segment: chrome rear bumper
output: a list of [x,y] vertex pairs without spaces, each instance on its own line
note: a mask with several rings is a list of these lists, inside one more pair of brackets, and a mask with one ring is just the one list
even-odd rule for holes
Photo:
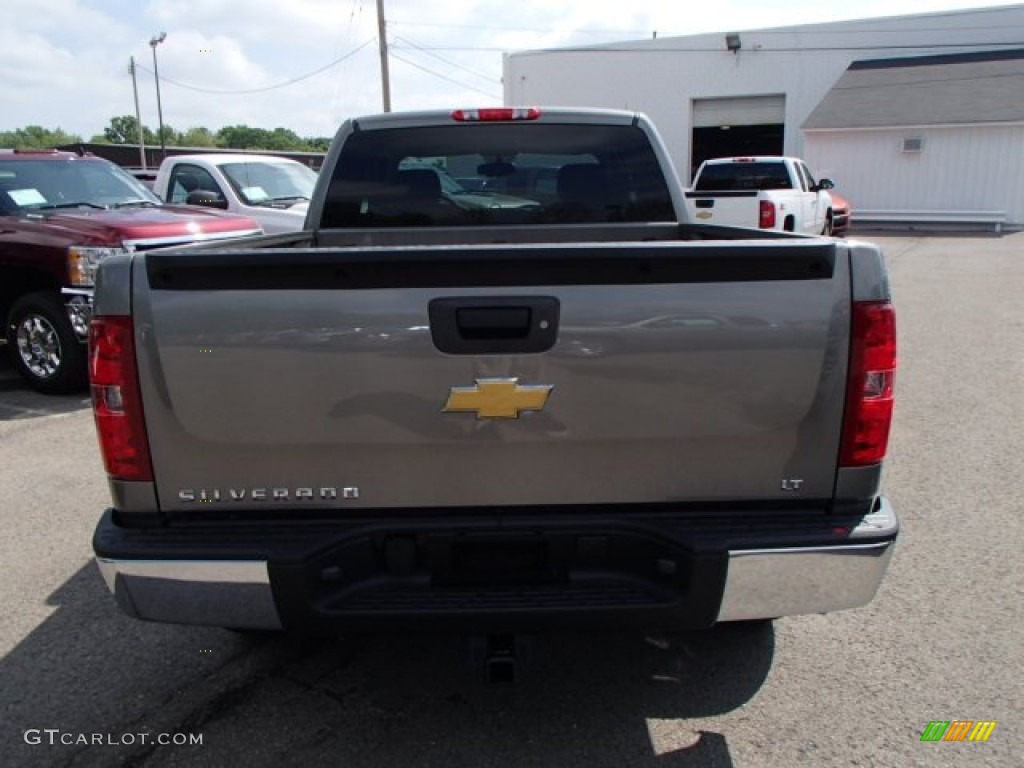
[[[891,506],[883,499],[874,513],[864,518],[840,545],[729,550],[724,585],[693,583],[692,588],[709,592],[709,599],[719,599],[710,591],[722,589],[717,621],[724,622],[827,612],[862,606],[873,598],[889,565],[899,525]],[[99,568],[122,609],[136,618],[163,622],[258,629],[281,629],[283,623],[271,583],[270,570],[267,560],[202,560],[124,559],[97,557]],[[416,623],[416,615],[408,616],[409,623]]]
[[281,629],[281,624],[271,590],[266,561],[192,561],[116,560],[96,558],[104,579],[122,609],[132,617],[152,621],[249,629]]
[[813,613],[823,613],[866,605],[874,597],[891,558],[893,542],[839,547],[779,549],[730,552],[727,582],[718,618],[719,622],[767,618]]
[[[850,534],[851,543],[832,546],[742,550],[730,550],[728,572],[718,621],[735,621],[827,612],[862,606],[870,602],[879,588],[891,558],[899,525],[893,507],[883,497],[875,512],[867,516]],[[867,537],[888,537],[885,541],[860,544],[855,541]]]

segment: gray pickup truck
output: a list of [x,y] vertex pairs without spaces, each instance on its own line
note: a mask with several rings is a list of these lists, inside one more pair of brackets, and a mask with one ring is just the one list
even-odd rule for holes
[[[320,633],[432,629],[495,633],[612,626],[670,630],[862,606],[873,598],[888,565],[899,526],[879,488],[892,411],[896,329],[882,254],[871,244],[687,222],[682,188],[652,125],[637,113],[546,109],[498,109],[379,115],[346,121],[331,145],[302,232],[110,257],[100,266],[89,354],[95,416],[113,500],[92,542],[101,571],[122,609],[141,620]],[[442,175],[473,192],[471,206],[440,189]]]

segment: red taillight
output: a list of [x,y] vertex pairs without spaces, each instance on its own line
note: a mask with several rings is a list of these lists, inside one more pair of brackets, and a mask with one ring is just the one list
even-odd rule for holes
[[894,308],[887,302],[854,302],[853,307],[851,337],[851,350],[846,407],[839,463],[841,467],[865,466],[880,462],[885,457],[893,410],[893,383],[897,360],[895,319]]
[[130,316],[95,316],[90,323],[89,336],[89,369],[94,415],[102,454],[107,473],[113,478],[128,481],[153,481],[153,476],[136,368],[133,326]]
[[774,203],[769,201],[761,200],[759,207],[759,227],[765,229],[770,229],[776,227],[776,212]]
[[463,122],[477,122],[523,120],[536,120],[540,115],[540,110],[534,107],[529,108],[489,108],[470,110],[456,110],[451,113],[452,120]]

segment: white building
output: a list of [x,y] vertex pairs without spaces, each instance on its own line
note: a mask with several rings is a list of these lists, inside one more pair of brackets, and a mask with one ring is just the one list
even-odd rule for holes
[[786,154],[804,157],[818,176],[833,178],[839,192],[853,203],[856,220],[980,222],[1024,228],[1024,4],[994,8],[647,40],[590,47],[506,54],[504,62],[505,104],[622,108],[646,112],[659,128],[685,184],[703,158],[752,154]]

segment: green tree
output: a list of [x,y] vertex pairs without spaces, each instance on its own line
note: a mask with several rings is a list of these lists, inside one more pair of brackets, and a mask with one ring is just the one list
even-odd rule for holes
[[267,135],[266,139],[268,144],[265,149],[281,151],[291,150],[295,150],[305,145],[303,140],[292,130],[281,127],[277,127]]
[[[331,137],[301,137],[291,129],[280,127],[269,130],[242,124],[222,127],[215,132],[204,126],[194,126],[181,133],[166,123],[163,128],[165,146],[218,147],[226,149],[252,149],[276,151],[293,151],[326,152],[331,142]],[[59,128],[50,131],[36,124],[10,131],[0,131],[0,147],[9,148],[43,149],[61,145],[80,143],[83,139],[78,135],[68,133]],[[91,136],[90,143],[137,145],[138,141],[138,122],[132,114],[111,117],[102,133]],[[143,124],[143,141],[147,147],[160,146],[158,133]]]
[[[242,124],[222,127],[215,132],[204,126],[194,126],[181,133],[166,123],[163,128],[165,146],[206,147],[218,147],[226,149],[252,149],[256,150],[326,152],[331,142],[331,137],[301,137],[291,129],[280,127],[269,130]],[[12,131],[0,131],[0,147],[47,148],[59,145],[82,142],[81,136],[67,133],[59,128],[51,131],[38,126],[29,126]],[[136,145],[138,141],[138,122],[132,114],[112,117],[102,133],[91,136],[90,143]],[[160,146],[159,134],[143,124],[143,141],[147,147]]]
[[[103,134],[107,143],[118,144],[138,144],[138,122],[134,116],[127,115],[111,118],[108,126],[104,129]],[[156,134],[147,127],[143,126],[143,141],[148,145],[159,143]]]
[[276,151],[316,151],[325,152],[330,143],[330,138],[322,137],[304,139],[292,130],[282,127],[270,130],[244,125],[236,125],[222,127],[216,134],[216,145],[226,149],[254,149]]
[[52,131],[37,125],[31,125],[11,131],[0,131],[0,147],[9,148],[40,149],[47,149],[62,145],[82,142],[82,136],[68,133],[58,127]]
[[216,137],[207,127],[191,127],[178,137],[178,145],[186,147],[213,147],[217,146]]
[[217,145],[223,148],[240,149],[264,149],[267,141],[265,129],[254,128],[246,125],[236,125],[222,127],[217,133]]
[[303,140],[306,146],[303,151],[318,152],[326,152],[328,149],[332,139],[329,137],[309,137]]
[[[173,127],[167,124],[163,124],[163,130],[164,144],[167,146],[176,146],[181,145],[181,140],[182,134],[174,129]],[[152,144],[159,145],[160,143],[159,133],[155,133]]]

